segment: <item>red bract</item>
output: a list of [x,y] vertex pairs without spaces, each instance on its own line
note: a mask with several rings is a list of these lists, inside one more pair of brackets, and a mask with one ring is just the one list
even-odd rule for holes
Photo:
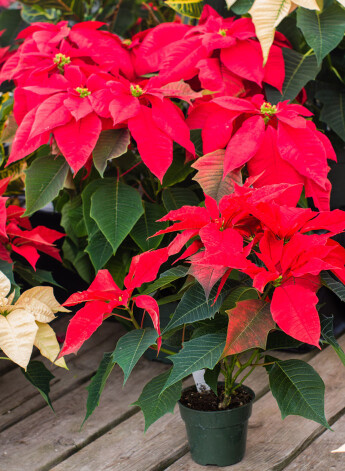
[[271,282],[275,288],[272,298],[271,307],[272,317],[281,329],[291,336],[303,342],[318,346],[320,335],[320,322],[316,307],[318,300],[316,293],[321,286],[320,274],[321,270],[330,270],[343,281],[345,280],[344,274],[345,250],[333,240],[329,240],[330,235],[309,235],[297,233],[288,241],[284,243],[284,239],[278,239],[269,231],[265,231],[259,245],[261,251],[257,255],[266,266],[255,269],[243,270],[253,278],[253,286],[262,292],[267,284]]
[[142,295],[131,297],[134,289],[139,288],[142,284],[155,280],[160,267],[168,259],[168,250],[164,248],[155,251],[151,251],[143,253],[133,258],[131,264],[129,272],[124,281],[125,289],[121,290],[113,280],[108,270],[100,270],[97,275],[94,281],[86,291],[76,293],[69,297],[63,305],[70,306],[86,302],[88,303],[77,312],[70,322],[67,331],[64,345],[60,353],[60,357],[72,353],[76,353],[83,344],[112,312],[114,308],[121,306],[127,308],[129,303],[130,299],[139,307],[147,311],[151,318],[158,335],[157,343],[158,351],[161,345],[159,317],[159,308],[157,302],[150,296]]
[[254,186],[261,186],[276,183],[304,183],[306,196],[313,198],[316,206],[321,210],[329,210],[329,202],[331,185],[327,177],[328,169],[327,159],[337,160],[334,151],[326,136],[318,131],[313,123],[305,118],[313,115],[303,106],[281,102],[276,106],[265,102],[263,95],[257,95],[250,99],[244,99],[228,97],[217,98],[208,103],[202,104],[194,108],[187,121],[191,128],[202,128],[204,152],[208,153],[220,148],[226,147],[224,163],[224,175],[247,164],[249,176],[257,176]]
[[239,96],[245,92],[246,88],[244,81],[255,82],[260,88],[263,82],[268,83],[281,90],[284,79],[284,62],[281,48],[274,44],[271,48],[267,63],[263,67],[263,58],[260,45],[256,38],[254,25],[249,17],[236,20],[232,18],[223,18],[209,6],[205,6],[198,25],[190,29],[181,40],[172,43],[159,68],[160,72],[159,76],[162,81],[189,80],[197,75],[203,88]]
[[5,191],[10,180],[10,177],[0,182],[0,259],[11,263],[12,261],[10,254],[12,251],[20,255],[27,260],[34,269],[39,258],[39,251],[47,254],[61,261],[59,250],[54,246],[54,242],[65,235],[61,233],[43,226],[38,226],[32,229],[29,219],[22,216],[26,209],[13,205],[6,206],[7,198],[1,196]]

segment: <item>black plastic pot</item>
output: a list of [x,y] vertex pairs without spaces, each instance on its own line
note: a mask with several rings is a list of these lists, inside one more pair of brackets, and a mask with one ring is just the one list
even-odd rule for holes
[[189,408],[179,402],[180,414],[185,423],[192,459],[197,463],[201,465],[214,465],[222,467],[231,465],[239,462],[243,459],[245,452],[247,435],[248,421],[252,411],[252,404],[255,398],[255,394],[250,388],[243,386],[251,395],[251,402],[240,407],[229,410],[215,411],[200,411]]

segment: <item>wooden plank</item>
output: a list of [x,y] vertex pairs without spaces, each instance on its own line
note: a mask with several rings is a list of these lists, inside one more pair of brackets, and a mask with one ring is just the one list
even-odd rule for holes
[[[138,397],[145,383],[152,377],[164,371],[168,366],[157,362],[151,362],[145,359],[141,359],[123,389],[123,374],[119,367],[115,367],[103,392],[100,405],[81,430],[80,429],[86,410],[87,391],[84,384],[54,402],[56,416],[47,407],[35,413],[1,433],[0,448],[0,471],[18,471],[18,465],[21,471],[34,471],[51,470],[52,466],[58,463],[72,454],[138,411],[136,407],[129,407]],[[91,359],[92,351],[86,358]],[[69,468],[65,465],[64,470]],[[97,466],[91,468],[96,470]],[[114,441],[113,446],[117,446]]]
[[[275,471],[283,469],[293,458],[305,448],[318,436],[326,430],[317,423],[295,416],[289,416],[283,422],[279,409],[275,400],[271,394],[267,394],[254,405],[252,417],[249,422],[247,450],[244,460],[240,463],[221,469],[232,471],[251,471],[255,470],[266,471]],[[326,415],[331,425],[344,408],[345,378],[345,372],[343,366],[332,349],[328,347],[309,362],[320,374],[326,384]],[[189,453],[166,469],[168,471],[201,471],[205,468],[195,463],[194,464]],[[345,348],[345,335],[338,342]],[[209,466],[207,471],[215,471],[220,468]]]
[[[108,322],[106,327],[98,329],[88,342],[83,346],[78,354],[67,357],[68,371],[64,369],[54,366],[48,361],[39,356],[36,358],[42,360],[55,376],[51,383],[51,392],[50,396],[52,401],[63,396],[66,393],[74,389],[89,379],[97,369],[102,358],[104,351],[110,351],[114,350],[117,340],[125,331],[123,327],[118,323]],[[46,404],[42,397],[26,379],[18,367],[0,378],[0,431],[2,431],[33,413],[43,408]],[[57,328],[64,332],[67,323],[64,319],[63,323],[58,323]]]
[[345,453],[331,453],[331,451],[336,449],[345,444],[345,416],[342,416],[332,427],[333,432],[328,430],[324,433],[307,448],[289,465],[283,471],[344,471],[345,467]]
[[[187,452],[188,447],[185,435],[185,429],[176,408],[174,415],[169,414],[163,417],[149,428],[148,432],[144,435],[144,419],[141,413],[127,420],[56,467],[51,471],[89,471],[91,456],[93,469],[100,471],[106,470],[119,471],[152,471],[164,469],[164,466],[168,466]],[[255,370],[246,383],[254,389],[259,398],[268,390],[267,375],[261,371]],[[285,356],[287,354],[279,354]]]

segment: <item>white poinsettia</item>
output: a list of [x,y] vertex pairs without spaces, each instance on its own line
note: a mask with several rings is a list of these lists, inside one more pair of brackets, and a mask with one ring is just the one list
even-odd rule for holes
[[13,304],[14,292],[10,296],[11,284],[8,278],[0,271],[0,349],[14,362],[25,369],[29,363],[34,344],[40,350],[41,354],[58,366],[65,368],[67,367],[63,358],[56,361],[60,348],[55,333],[48,323],[54,319],[56,312],[68,312],[68,310],[61,306],[55,299],[52,288],[43,286],[35,287],[24,292],[19,298],[15,304]]

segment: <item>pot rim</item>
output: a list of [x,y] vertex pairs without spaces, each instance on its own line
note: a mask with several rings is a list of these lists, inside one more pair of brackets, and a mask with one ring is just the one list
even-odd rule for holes
[[[215,411],[211,411],[197,410],[189,407],[183,404],[178,399],[178,404],[181,408],[201,414],[214,414],[231,413],[231,412],[240,410],[249,406],[253,403],[256,397],[255,392],[249,387],[243,384],[242,386],[246,389],[248,390],[251,395],[251,399],[248,403],[244,404],[241,406],[231,409],[219,410]],[[195,387],[195,385],[192,385],[187,387],[182,390],[181,395],[185,391],[191,388]],[[220,381],[222,382],[218,382],[218,384],[222,385],[223,384],[224,386],[224,382]],[[237,384],[239,383],[235,383],[235,385]]]

